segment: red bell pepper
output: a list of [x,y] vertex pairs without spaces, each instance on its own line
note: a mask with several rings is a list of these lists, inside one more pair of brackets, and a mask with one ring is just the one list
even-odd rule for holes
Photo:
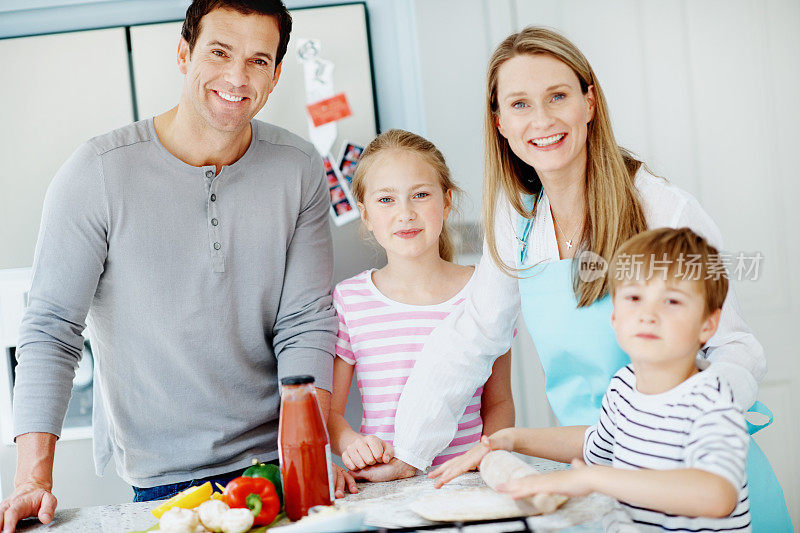
[[224,501],[232,508],[248,508],[254,514],[254,525],[267,525],[273,522],[280,509],[280,502],[273,484],[265,478],[254,477],[238,477],[231,480],[224,489]]

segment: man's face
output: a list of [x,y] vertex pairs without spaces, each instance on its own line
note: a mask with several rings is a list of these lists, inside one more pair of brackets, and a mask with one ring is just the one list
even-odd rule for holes
[[233,10],[221,8],[213,10],[202,18],[198,37],[193,51],[189,52],[188,43],[181,38],[178,55],[179,68],[185,77],[182,102],[187,102],[205,127],[224,132],[238,132],[248,126],[250,121],[261,109],[277,83],[281,68],[275,61],[280,36],[277,21],[271,16],[256,14],[245,15]]

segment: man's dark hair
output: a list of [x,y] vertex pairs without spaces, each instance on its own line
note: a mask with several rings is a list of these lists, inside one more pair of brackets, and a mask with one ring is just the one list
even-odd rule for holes
[[230,9],[245,15],[256,14],[267,15],[275,18],[278,25],[280,37],[275,60],[276,67],[282,60],[287,50],[292,24],[291,15],[281,0],[196,0],[188,7],[181,32],[182,37],[189,43],[189,52],[193,50],[200,32],[200,26],[201,20],[205,15],[218,8]]

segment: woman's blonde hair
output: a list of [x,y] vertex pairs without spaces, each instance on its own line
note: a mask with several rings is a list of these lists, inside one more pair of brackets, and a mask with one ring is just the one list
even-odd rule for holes
[[[358,162],[352,183],[352,191],[356,201],[363,204],[366,190],[366,180],[371,167],[381,154],[390,151],[404,151],[413,153],[421,157],[435,171],[444,194],[444,201],[453,211],[453,206],[446,193],[450,189],[454,195],[462,190],[453,182],[450,172],[443,155],[434,144],[419,135],[400,129],[391,129],[379,135],[366,146]],[[439,253],[441,258],[447,261],[452,261],[455,253],[455,247],[445,222],[439,236]]]
[[[607,104],[602,90],[588,61],[573,43],[553,30],[539,27],[528,27],[518,33],[512,34],[499,45],[491,57],[487,72],[485,124],[485,169],[483,211],[486,241],[492,258],[501,270],[512,276],[521,271],[513,265],[507,265],[500,259],[495,236],[495,217],[499,198],[504,194],[518,214],[529,219],[535,216],[542,184],[535,170],[514,154],[505,138],[499,133],[496,123],[498,112],[497,87],[499,70],[504,63],[515,56],[545,54],[560,60],[572,69],[579,80],[581,89],[585,95],[591,85],[596,99],[594,117],[588,125],[584,218],[585,223],[579,239],[578,252],[590,250],[608,260],[624,241],[647,228],[645,216],[634,185],[634,177],[642,163],[615,142]],[[580,307],[587,306],[608,293],[608,282],[606,278],[585,282],[577,275],[578,261],[574,261],[573,290]],[[534,195],[535,201],[532,210],[528,211],[523,204],[521,195]]]

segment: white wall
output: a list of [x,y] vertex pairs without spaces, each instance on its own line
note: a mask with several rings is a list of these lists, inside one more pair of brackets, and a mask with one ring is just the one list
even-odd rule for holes
[[[793,0],[686,0],[682,1],[592,0],[466,0],[456,3],[449,0],[417,1],[417,22],[427,134],[441,146],[461,183],[480,204],[481,152],[484,70],[492,49],[506,34],[530,24],[550,26],[563,32],[578,45],[590,60],[607,96],[618,142],[640,154],[656,172],[694,194],[720,226],[728,253],[761,251],[765,258],[759,280],[734,283],[745,316],[766,349],[769,371],[761,386],[760,399],[774,411],[775,423],[755,436],[770,458],[783,485],[794,522],[800,525],[800,435],[796,427],[800,366],[793,334],[800,322],[800,282],[791,272],[800,259],[800,240],[792,235],[800,220],[795,204],[800,188],[794,168],[798,142],[800,66],[800,3]],[[552,420],[542,394],[541,368],[529,337],[520,334],[514,346],[514,390],[519,422],[535,426],[546,425]]]

